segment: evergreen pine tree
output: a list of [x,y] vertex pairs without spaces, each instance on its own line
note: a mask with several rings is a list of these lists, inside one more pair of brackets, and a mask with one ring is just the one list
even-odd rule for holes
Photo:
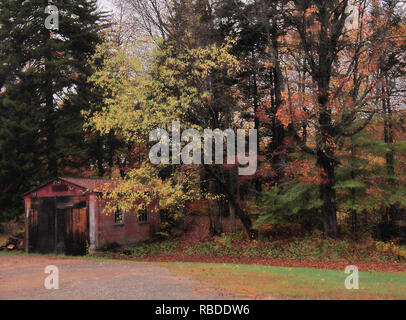
[[[93,72],[88,62],[89,57],[93,54],[96,44],[100,42],[100,31],[103,27],[103,13],[97,11],[97,0],[56,0],[52,1],[42,0],[21,1],[17,0],[5,0],[0,3],[0,126],[0,204],[3,213],[8,211],[11,216],[21,213],[22,202],[21,195],[28,187],[46,179],[59,175],[58,164],[65,159],[72,159],[81,154],[84,139],[82,110],[88,108],[89,90],[87,79]],[[59,26],[53,30],[46,29],[45,21],[50,15],[46,9],[48,5],[54,5],[58,10]]]

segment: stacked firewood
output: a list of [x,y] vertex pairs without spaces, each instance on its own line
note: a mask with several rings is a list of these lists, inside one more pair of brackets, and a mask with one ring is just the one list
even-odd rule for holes
[[0,250],[5,251],[23,250],[24,248],[24,235],[14,235],[16,236],[11,236],[7,241],[5,246],[1,247],[0,246]]

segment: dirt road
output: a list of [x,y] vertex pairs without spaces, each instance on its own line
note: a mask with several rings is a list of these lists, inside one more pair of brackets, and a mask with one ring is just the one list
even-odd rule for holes
[[[165,268],[151,265],[92,261],[85,261],[76,259],[39,257],[21,257],[0,255],[0,299],[5,300],[27,299],[32,300],[92,300],[96,299],[109,300],[176,300],[180,299],[195,300],[206,299],[218,300],[230,298],[195,281],[173,275]],[[51,265],[57,266],[59,271],[59,290],[49,290],[45,289],[44,283],[49,274],[45,274],[45,268]]]

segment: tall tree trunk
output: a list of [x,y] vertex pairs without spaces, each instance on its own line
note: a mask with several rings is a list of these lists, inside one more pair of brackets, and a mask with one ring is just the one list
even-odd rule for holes
[[220,205],[220,200],[218,199],[214,199],[216,200],[213,200],[214,221],[214,226],[213,230],[214,232],[213,236],[218,236],[222,235],[223,231],[221,214]]
[[336,184],[335,170],[337,163],[335,159],[333,142],[332,140],[334,136],[333,131],[333,127],[331,111],[328,107],[329,95],[329,89],[330,77],[328,72],[329,68],[327,64],[327,58],[325,57],[320,60],[325,62],[320,65],[320,72],[318,82],[319,91],[318,100],[320,107],[319,123],[320,129],[317,145],[317,150],[318,164],[323,170],[323,182],[320,186],[320,195],[323,202],[322,209],[323,216],[324,232],[330,237],[336,238],[338,234],[337,221],[335,184]]
[[336,202],[335,179],[335,166],[333,162],[329,159],[324,156],[321,156],[322,160],[322,165],[325,176],[324,175],[325,181],[320,187],[321,198],[323,202],[322,208],[323,218],[323,224],[325,233],[330,237],[337,237],[338,233],[337,225]]
[[213,217],[212,207],[211,204],[211,200],[207,201],[208,206],[209,222],[209,231],[211,236],[213,236],[214,232]]
[[[230,187],[230,192],[235,195],[236,195],[236,201],[238,201],[238,188],[239,190],[238,183],[238,170],[236,166],[233,170],[228,170],[227,172],[228,184]],[[237,231],[236,230],[236,226],[235,222],[236,218],[236,210],[234,205],[231,200],[228,199],[228,207],[230,219],[230,230],[233,232]]]
[[[356,209],[353,208],[356,195],[355,193],[355,189],[351,187],[351,198],[353,202],[351,212],[351,223],[352,233],[357,236],[358,230],[358,213]],[[351,146],[351,179],[354,180],[356,179],[355,166],[356,149],[353,136],[351,136],[351,142],[350,140]]]
[[276,182],[280,182],[284,177],[284,160],[281,154],[285,138],[285,129],[283,125],[277,117],[278,112],[281,107],[283,102],[282,95],[283,76],[280,65],[280,58],[278,38],[279,37],[278,32],[277,24],[275,23],[269,31],[269,43],[271,50],[271,58],[273,65],[273,69],[271,75],[271,83],[273,84],[272,115],[271,113],[272,133],[271,154],[273,167],[276,172]]
[[[390,93],[383,88],[383,96],[387,98],[383,98],[384,120],[384,135],[385,143],[390,146],[390,151],[386,153],[386,170],[388,177],[389,175],[388,182],[391,186],[396,184],[395,178],[395,157],[394,152],[392,147],[395,140],[393,130],[393,113],[391,103]],[[393,226],[396,219],[397,213],[397,208],[395,204],[390,204],[389,208],[386,209],[387,222]],[[389,79],[386,76],[385,83],[389,83]]]
[[[48,176],[54,178],[58,176],[58,161],[56,151],[56,139],[55,116],[54,106],[53,89],[51,75],[47,74],[46,79],[46,115],[45,126],[46,124],[46,150],[48,166]],[[46,71],[50,74],[50,69]]]
[[214,169],[209,165],[204,166],[207,172],[219,183],[227,197],[234,207],[235,208],[236,216],[240,219],[246,230],[248,235],[252,237],[254,233],[254,231],[252,228],[252,222],[249,216],[240,207],[235,194],[231,191],[229,186],[225,183],[222,180],[216,173]]
[[[253,74],[253,87],[254,93],[253,91],[254,99],[254,114],[255,118],[254,123],[254,129],[258,130],[259,133],[260,122],[258,116],[259,103],[258,90],[258,86],[257,75],[256,70],[255,70]],[[262,192],[262,187],[260,179],[257,177],[255,177],[255,188],[258,193]],[[256,142],[258,146],[260,146],[259,141],[260,138],[258,134]],[[256,62],[254,62],[254,65],[256,69],[256,67]]]
[[[214,236],[220,236],[223,232],[222,222],[221,215],[221,210],[220,201],[219,199],[216,199],[212,200],[212,207],[213,217],[211,229],[211,235]],[[217,185],[217,181],[213,181],[212,180],[210,189],[212,194],[217,196],[218,194],[219,196],[219,189]]]
[[236,219],[235,208],[231,201],[228,202],[229,207],[230,219],[230,229],[233,234],[236,230]]
[[96,155],[95,153],[98,171],[98,175],[99,177],[103,177],[105,173],[104,163],[103,148],[103,138],[99,135],[97,133],[96,142]]

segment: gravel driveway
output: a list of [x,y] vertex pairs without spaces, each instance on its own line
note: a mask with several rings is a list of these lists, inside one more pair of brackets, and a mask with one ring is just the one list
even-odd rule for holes
[[[218,300],[231,298],[202,285],[198,282],[171,274],[166,268],[149,265],[129,263],[88,261],[66,258],[30,257],[21,257],[0,255],[0,300],[26,299],[33,300],[83,300],[92,300],[96,299],[109,300],[177,300],[181,299],[192,300]],[[45,279],[49,275],[44,273],[46,266],[55,265],[59,270],[59,290],[46,290],[44,284]]]

